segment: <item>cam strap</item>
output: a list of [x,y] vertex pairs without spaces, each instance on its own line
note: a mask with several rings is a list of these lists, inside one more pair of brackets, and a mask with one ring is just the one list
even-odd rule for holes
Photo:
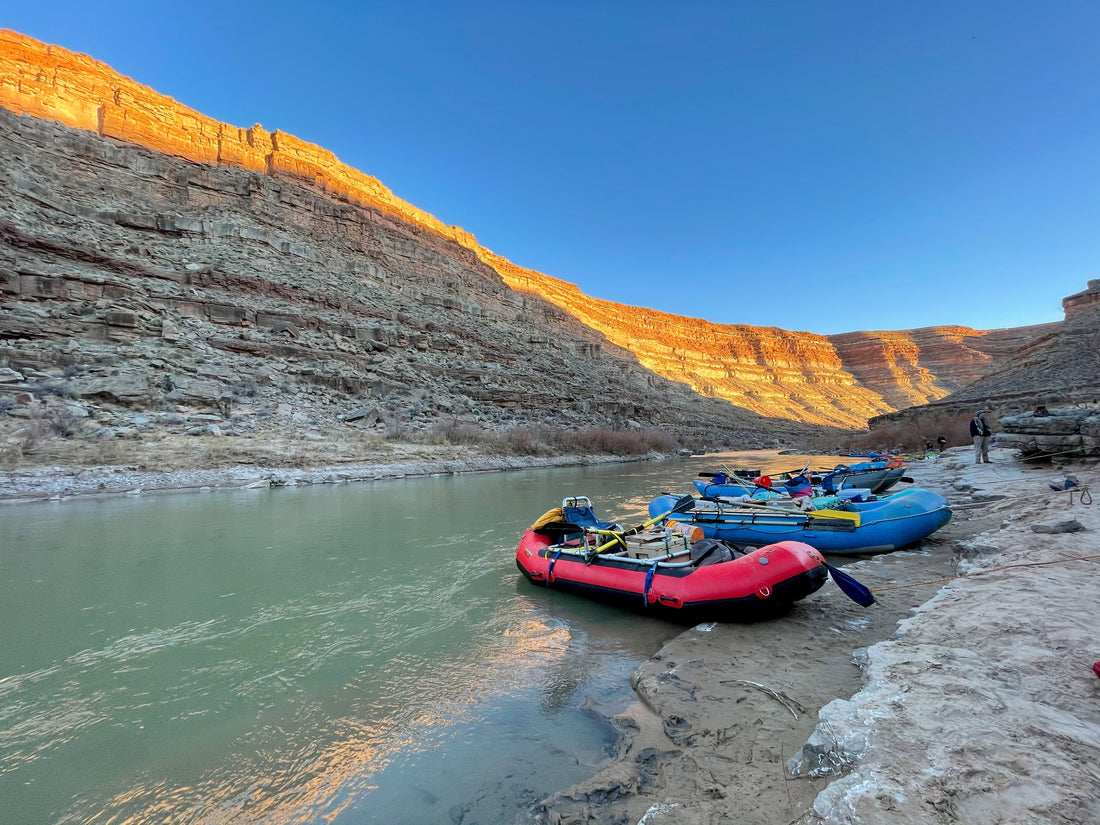
[[553,567],[560,556],[562,552],[563,548],[559,548],[550,561],[548,567],[546,579],[546,584],[548,588],[551,583]]
[[649,568],[646,577],[643,589],[643,603],[648,607],[648,595],[657,565],[656,560]]

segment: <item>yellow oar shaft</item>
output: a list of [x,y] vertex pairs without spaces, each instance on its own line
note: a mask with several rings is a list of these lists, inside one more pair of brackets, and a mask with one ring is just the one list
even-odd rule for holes
[[672,509],[647,521],[643,524],[629,530],[616,532],[611,540],[597,547],[594,552],[598,554],[618,543],[622,543],[625,548],[624,536],[634,535],[667,518],[671,515],[690,508],[695,503],[690,495],[680,499]]

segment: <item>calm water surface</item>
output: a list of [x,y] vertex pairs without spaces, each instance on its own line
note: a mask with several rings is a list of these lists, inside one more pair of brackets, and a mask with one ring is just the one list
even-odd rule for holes
[[680,461],[402,480],[343,486],[165,495],[0,507],[0,821],[19,825],[177,823],[388,823],[508,822],[540,798],[592,775],[611,753],[612,733],[588,707],[615,714],[630,702],[629,673],[682,627],[533,587],[521,579],[513,559],[518,536],[528,524],[567,495],[589,494],[603,517],[633,524],[643,521],[648,500],[661,491],[690,492],[690,479],[719,461],[760,464],[772,471],[799,466],[798,458],[739,454]]

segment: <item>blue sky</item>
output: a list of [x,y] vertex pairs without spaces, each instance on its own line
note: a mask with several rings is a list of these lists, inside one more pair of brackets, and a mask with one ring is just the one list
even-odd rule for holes
[[958,324],[984,329],[1059,320],[1062,300],[1100,274],[1100,3],[1090,2],[844,2],[494,2],[222,3],[53,2],[0,9],[0,25],[93,57],[188,106],[234,125],[278,128],[321,145],[444,222],[461,226],[512,262],[575,283],[588,295],[720,322],[772,326],[823,333]]

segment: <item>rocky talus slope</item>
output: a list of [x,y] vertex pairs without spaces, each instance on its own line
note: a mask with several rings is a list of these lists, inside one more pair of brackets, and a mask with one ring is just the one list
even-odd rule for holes
[[1039,403],[1051,403],[1055,401],[1095,401],[1100,395],[1100,280],[1090,280],[1085,290],[1065,298],[1062,302],[1065,320],[1050,332],[1020,349],[1011,359],[945,399],[951,402],[974,402],[995,401],[1002,403],[1017,399],[1039,398]]
[[495,272],[453,242],[358,204],[335,202],[319,191],[246,170],[202,165],[0,109],[0,295],[0,355],[8,412],[60,408],[74,426],[144,427],[161,422],[181,428],[290,428],[303,434],[336,426],[425,428],[447,421],[475,421],[492,430],[533,423],[581,427],[659,427],[689,440],[731,438],[747,443],[800,428],[788,421],[768,420],[719,400],[704,398],[639,366],[633,357],[549,302],[508,288]]
[[[296,349],[313,353],[334,334],[383,356],[369,373],[335,367],[359,354],[344,352],[306,378],[323,385],[341,382],[334,375],[346,372],[347,388],[358,393],[364,386],[422,388],[439,413],[471,414],[540,408],[556,419],[564,402],[567,418],[631,417],[643,423],[666,422],[668,414],[641,413],[638,394],[651,394],[651,406],[681,408],[691,396],[656,379],[657,375],[765,416],[860,427],[869,415],[941,397],[987,371],[1018,346],[1048,331],[1046,326],[987,332],[958,327],[827,336],[740,325],[722,325],[587,298],[573,285],[515,265],[481,246],[472,235],[402,201],[376,180],[339,162],[332,153],[283,132],[222,124],[128,79],[96,60],[7,31],[0,31],[0,105],[22,117],[4,120],[6,137],[22,145],[4,163],[10,191],[2,235],[20,277],[56,277],[68,250],[93,271],[123,278],[152,276],[199,292],[192,301],[174,297],[189,319],[253,331],[229,336],[241,341],[260,336],[298,334]],[[737,416],[721,405],[694,405],[688,418],[717,416],[716,425],[770,429],[750,416]],[[60,298],[73,292],[42,280],[39,294],[22,282],[14,286],[10,263],[6,292],[22,301]],[[423,384],[387,363],[402,358],[414,364],[432,361]],[[265,357],[274,351],[253,340],[229,350]],[[124,315],[99,318],[117,338],[126,328]],[[169,321],[168,339],[183,327],[158,307],[158,319]],[[550,369],[563,371],[562,387],[542,381]],[[469,329],[478,346],[467,346],[452,324]],[[612,380],[590,361],[613,360]],[[536,379],[525,383],[504,376],[515,368]],[[77,290],[76,295],[110,302],[112,295]],[[86,134],[31,124],[50,120]],[[484,287],[494,296],[487,307],[477,293]],[[4,337],[21,337],[16,323]]]

